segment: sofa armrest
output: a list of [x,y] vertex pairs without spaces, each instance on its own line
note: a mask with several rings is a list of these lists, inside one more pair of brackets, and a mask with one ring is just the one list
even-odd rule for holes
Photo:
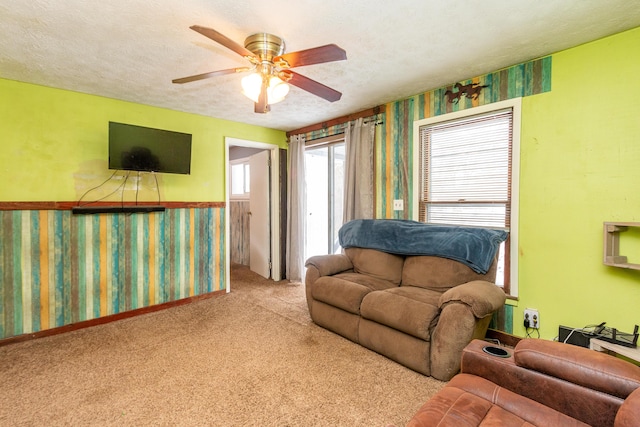
[[312,293],[315,282],[322,276],[329,276],[348,271],[353,270],[353,265],[350,259],[345,254],[330,254],[328,255],[320,255],[311,257],[306,261],[305,266],[307,269],[305,273],[305,291],[307,303],[310,315],[313,317],[313,298]]
[[476,318],[481,319],[497,310],[504,305],[506,298],[504,291],[499,287],[493,283],[480,280],[476,280],[453,287],[442,294],[439,300],[439,308],[442,309],[447,305],[453,303],[460,303],[468,305]]
[[305,262],[305,267],[314,267],[318,270],[319,276],[329,276],[353,269],[353,265],[350,259],[345,254],[331,254],[329,255],[320,255],[311,257]]
[[440,316],[431,336],[431,351],[430,355],[431,367],[431,376],[446,382],[460,370],[460,356],[464,347],[473,339],[484,337],[491,318],[491,314],[504,304],[506,297],[502,289],[490,282],[480,280],[476,280],[456,286],[448,290],[441,295],[439,301]]

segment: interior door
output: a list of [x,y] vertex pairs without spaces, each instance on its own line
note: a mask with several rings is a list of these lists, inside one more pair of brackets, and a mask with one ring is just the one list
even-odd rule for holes
[[271,267],[270,210],[270,168],[269,164],[270,150],[266,150],[253,155],[249,158],[250,188],[250,269],[256,273],[266,278],[270,278],[271,274]]

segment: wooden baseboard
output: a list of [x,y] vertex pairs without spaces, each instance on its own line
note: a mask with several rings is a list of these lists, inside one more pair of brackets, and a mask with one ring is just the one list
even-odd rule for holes
[[60,334],[104,324],[166,309],[192,303],[198,301],[220,296],[226,293],[226,290],[220,290],[205,294],[168,302],[115,314],[71,324],[36,332],[0,339],[0,346],[3,346],[26,341]]
[[516,345],[523,338],[501,331],[492,329],[488,329],[485,337],[491,339],[497,339],[502,344],[511,347],[515,347]]

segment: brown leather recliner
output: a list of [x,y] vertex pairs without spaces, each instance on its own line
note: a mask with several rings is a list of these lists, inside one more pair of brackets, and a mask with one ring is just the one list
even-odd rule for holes
[[461,370],[445,387],[422,406],[409,423],[408,427],[427,427],[432,426],[447,427],[492,425],[509,426],[595,426],[640,427],[640,367],[612,356],[572,345],[537,339],[521,340],[514,350],[507,350],[506,358],[488,354],[483,348],[491,345],[485,341],[474,340],[463,350]]

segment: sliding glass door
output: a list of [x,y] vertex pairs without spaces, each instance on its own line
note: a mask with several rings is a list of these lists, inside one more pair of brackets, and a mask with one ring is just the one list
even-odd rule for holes
[[345,147],[345,143],[336,143],[315,148],[309,147],[305,150],[306,210],[306,225],[305,258],[316,255],[339,253],[340,249],[338,241],[338,231],[342,225]]

